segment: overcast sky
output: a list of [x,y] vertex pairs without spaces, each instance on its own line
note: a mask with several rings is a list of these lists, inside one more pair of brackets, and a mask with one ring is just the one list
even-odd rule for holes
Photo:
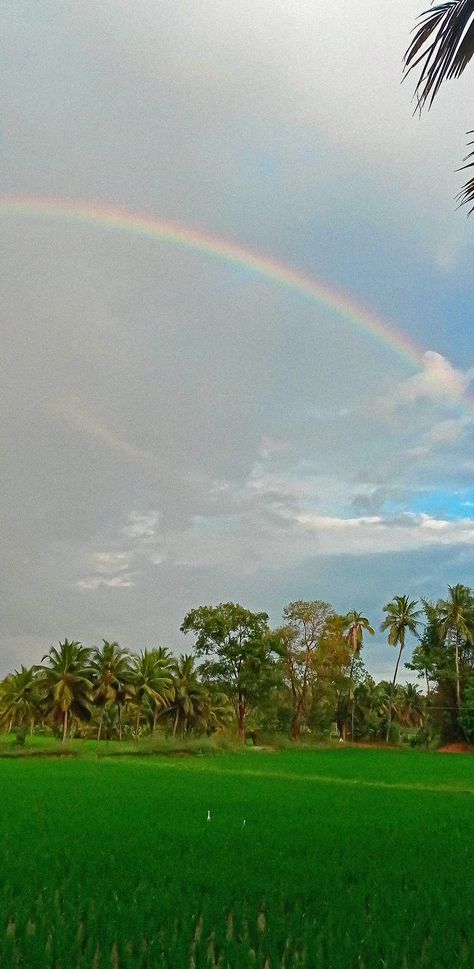
[[[474,370],[471,330],[474,221],[455,208],[467,130],[472,128],[472,71],[444,88],[431,111],[420,119],[413,116],[413,79],[400,85],[402,56],[422,0],[330,0],[133,0],[5,0],[0,131],[0,192],[106,203],[194,227],[265,254],[320,279],[404,332],[426,352],[418,372],[385,344],[352,327],[334,312],[250,271],[171,244],[84,224],[0,211],[1,317],[1,570],[0,675],[35,660],[66,635],[89,645],[111,638],[133,649],[163,644],[180,653],[193,645],[178,632],[185,612],[198,604],[235,600],[280,622],[282,607],[294,598],[328,599],[337,611],[360,610],[379,628],[383,604],[397,594],[438,598],[456,581],[474,585],[473,407],[467,397]],[[365,648],[365,662],[377,678],[390,673],[395,655],[380,632]]]

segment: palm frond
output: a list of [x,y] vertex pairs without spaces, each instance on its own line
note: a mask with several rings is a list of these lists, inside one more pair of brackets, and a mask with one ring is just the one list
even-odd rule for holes
[[421,73],[416,88],[417,107],[421,110],[426,103],[430,107],[444,80],[459,77],[470,61],[474,53],[474,0],[450,0],[423,12],[420,16],[420,23],[413,39],[405,54],[405,76],[421,65]]
[[[474,210],[474,184],[474,177],[471,177],[465,184],[456,197],[456,199],[459,203],[459,207],[466,204],[471,206],[468,212],[469,216]],[[464,164],[456,171],[463,171],[474,167],[474,160],[469,160],[474,158],[474,149],[467,154],[463,160]],[[474,141],[468,142],[468,147],[474,146]],[[474,134],[474,131],[470,131],[466,134]]]

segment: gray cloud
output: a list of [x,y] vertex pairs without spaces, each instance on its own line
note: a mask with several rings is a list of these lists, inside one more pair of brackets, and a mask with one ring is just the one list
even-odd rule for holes
[[73,6],[39,0],[34,4],[7,4],[0,172],[4,192],[95,200],[137,209],[233,239],[319,277],[396,323],[429,350],[420,373],[411,373],[390,347],[316,302],[239,267],[159,241],[88,225],[1,214],[1,464],[2,626],[0,670],[37,656],[64,634],[92,642],[111,636],[135,647],[160,640],[182,646],[177,629],[186,609],[202,601],[238,597],[278,618],[282,603],[300,595],[331,597],[337,607],[372,609],[401,588],[388,587],[402,574],[417,594],[452,581],[469,581],[470,522],[454,517],[439,520],[419,507],[434,488],[468,493],[472,478],[472,414],[459,400],[473,373],[465,352],[466,282],[462,269],[471,265],[472,229],[450,204],[460,179],[451,172],[464,152],[462,132],[468,127],[464,79],[419,124],[411,117],[411,84],[399,85],[401,59],[419,4],[414,0],[387,6],[382,20],[376,0],[364,0],[351,14],[344,0],[329,5],[202,1],[179,8],[170,2],[89,0]]

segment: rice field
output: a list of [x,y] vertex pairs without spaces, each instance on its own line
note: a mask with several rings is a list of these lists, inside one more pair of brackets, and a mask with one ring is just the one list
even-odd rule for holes
[[0,966],[36,969],[281,969],[473,969],[474,957],[472,931],[474,888],[474,761],[472,757],[340,748],[332,750],[265,753],[254,751],[214,757],[65,760],[0,760],[0,914]]

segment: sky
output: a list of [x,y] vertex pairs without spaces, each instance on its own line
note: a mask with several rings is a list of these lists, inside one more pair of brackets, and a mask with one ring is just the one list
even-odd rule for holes
[[[167,644],[176,654],[193,647],[178,629],[191,607],[231,600],[269,614],[271,625],[279,625],[284,605],[296,599],[325,599],[341,614],[353,608],[366,614],[378,632],[364,647],[365,663],[376,679],[390,675],[396,655],[379,629],[383,605],[397,595],[438,599],[456,582],[474,585],[473,349],[471,336],[474,221],[455,205],[472,117],[472,73],[445,85],[429,114],[414,116],[414,78],[401,83],[402,60],[421,1],[380,2],[249,0],[83,0],[76,4],[45,0],[6,0],[0,119],[0,195],[33,201],[0,206],[1,338],[0,513],[1,575],[0,675],[36,661],[64,636],[91,645],[114,639],[133,650]],[[247,266],[172,240],[132,233],[133,212],[148,220],[164,220],[249,251]],[[352,318],[250,266],[256,258],[274,260],[355,307]],[[40,213],[34,198],[98,208],[108,206],[131,214],[120,228]],[[359,321],[364,313],[376,322],[372,331]]]

